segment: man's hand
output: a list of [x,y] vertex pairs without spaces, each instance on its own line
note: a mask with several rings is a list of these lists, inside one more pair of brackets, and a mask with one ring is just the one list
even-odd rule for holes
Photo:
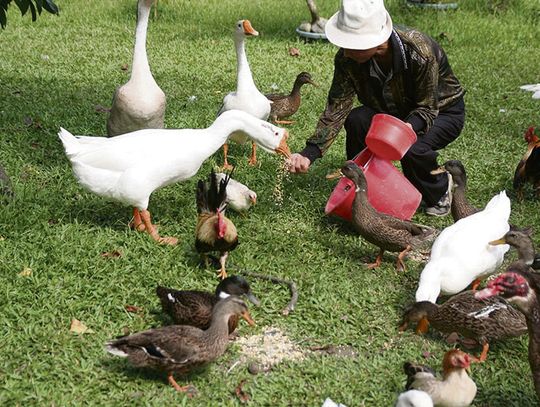
[[289,170],[292,173],[305,173],[308,171],[311,161],[307,158],[298,153],[294,153],[286,162]]

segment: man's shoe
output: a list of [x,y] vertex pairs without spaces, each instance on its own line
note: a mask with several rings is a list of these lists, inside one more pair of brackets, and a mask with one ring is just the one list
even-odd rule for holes
[[427,215],[438,216],[445,216],[449,213],[451,209],[453,185],[453,181],[451,176],[448,172],[448,187],[446,192],[443,196],[435,205],[431,207],[427,207],[425,211]]

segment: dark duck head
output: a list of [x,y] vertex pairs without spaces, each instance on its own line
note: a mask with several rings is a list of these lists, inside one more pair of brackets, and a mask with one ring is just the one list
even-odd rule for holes
[[240,297],[245,295],[247,299],[255,305],[259,305],[260,301],[256,298],[252,292],[249,284],[246,279],[240,276],[229,276],[221,281],[216,288],[215,296],[219,298],[223,299],[228,297],[232,295]]

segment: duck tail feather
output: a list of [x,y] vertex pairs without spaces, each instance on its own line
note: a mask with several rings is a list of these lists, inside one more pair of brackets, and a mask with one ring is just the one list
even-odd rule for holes
[[80,144],[76,137],[72,135],[69,131],[61,127],[58,135],[63,144],[65,151],[66,155],[69,157],[76,155],[79,151]]

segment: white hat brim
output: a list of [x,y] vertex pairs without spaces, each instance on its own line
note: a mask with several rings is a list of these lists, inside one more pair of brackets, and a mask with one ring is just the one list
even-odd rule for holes
[[335,13],[327,22],[325,26],[325,33],[328,40],[333,44],[341,48],[360,50],[364,50],[376,47],[387,41],[392,32],[392,26],[393,28],[391,17],[385,9],[386,17],[386,23],[382,31],[376,34],[364,34],[348,32],[342,30],[337,26],[338,16],[339,12]]

